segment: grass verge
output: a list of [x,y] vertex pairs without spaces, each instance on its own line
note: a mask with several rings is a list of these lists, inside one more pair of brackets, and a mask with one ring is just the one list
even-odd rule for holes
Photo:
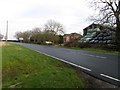
[[19,45],[14,44],[10,44],[6,46],[3,46],[2,51],[2,82],[3,86],[1,87],[6,88],[10,87],[17,88],[84,88],[84,84],[82,80],[78,76],[75,69],[68,67],[67,64],[61,62],[52,58],[39,53],[21,46]]

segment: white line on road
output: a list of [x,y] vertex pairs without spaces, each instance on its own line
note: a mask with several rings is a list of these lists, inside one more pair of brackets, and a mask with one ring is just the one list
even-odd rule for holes
[[[52,56],[48,54],[42,52],[29,48],[30,49],[35,51],[39,53],[41,53],[48,56],[59,60],[69,64],[83,69],[88,71],[92,71],[92,70],[79,65],[72,63],[62,59],[58,58],[54,56]],[[27,48],[28,48],[28,47],[27,46]]]
[[[48,54],[42,52],[29,48],[30,49],[35,51],[39,53],[41,53],[48,56],[59,60],[69,64],[83,69],[88,71],[92,71],[92,70],[79,65],[72,63],[62,59],[58,58],[54,56],[52,56]],[[26,48],[28,48],[27,46]]]
[[89,54],[81,53],[80,54],[93,57],[101,58],[106,59],[107,57],[98,56]]
[[[45,53],[43,53],[39,51],[29,48],[30,49],[35,51],[39,53],[41,53],[48,56],[59,60],[69,64],[83,69],[88,71],[92,71],[92,70],[79,65],[72,63],[62,59],[58,58],[54,56],[49,55]],[[116,78],[103,74],[100,74],[101,76],[106,77],[113,80],[120,82],[120,80]],[[95,56],[93,55],[88,55],[91,56]],[[28,48],[27,46],[26,48]],[[81,54],[83,54],[82,52]],[[87,54],[86,53],[86,55],[87,55]],[[104,57],[103,56],[103,58],[104,58]],[[105,56],[105,58],[106,58],[106,57]]]
[[58,58],[54,56],[49,55],[45,53],[39,52],[41,51],[36,51],[38,52],[51,57],[59,60],[69,64],[83,69],[89,71],[93,71],[89,69],[79,65],[72,63],[62,59]]
[[108,78],[116,81],[120,82],[120,80],[110,76],[104,74],[100,74],[100,75]]
[[95,57],[106,59],[108,57],[97,56]]

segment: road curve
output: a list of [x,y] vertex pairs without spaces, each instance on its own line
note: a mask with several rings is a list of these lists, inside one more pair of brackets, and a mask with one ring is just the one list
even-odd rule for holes
[[58,48],[51,46],[38,45],[34,44],[16,43],[18,44],[31,49],[44,54],[46,55],[54,58],[64,62],[75,66],[80,68],[86,72],[87,73],[93,76],[95,76],[95,77],[108,82],[115,85],[120,86],[120,73],[118,72],[119,68],[118,68],[119,66],[118,55],[107,54],[91,52],[87,51],[79,50],[75,50],[63,48]]

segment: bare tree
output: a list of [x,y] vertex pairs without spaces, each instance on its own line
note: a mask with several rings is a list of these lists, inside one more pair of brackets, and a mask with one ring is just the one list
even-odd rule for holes
[[40,43],[40,39],[42,39],[40,37],[42,33],[41,30],[41,28],[34,28],[31,32],[31,40],[35,43]]
[[42,32],[42,29],[40,28],[35,28],[31,31],[17,32],[16,31],[15,37],[19,40],[21,38],[23,38],[23,42],[31,42],[41,44],[45,44],[46,41],[50,41],[54,44],[58,44],[59,40],[59,34],[60,34],[64,33],[62,24],[59,23],[52,20],[51,20],[46,23],[44,28]]
[[58,43],[59,39],[59,36],[57,35],[52,31],[48,30],[44,30],[43,33],[43,40],[46,41],[50,41],[54,44]]
[[64,30],[63,25],[58,22],[57,22],[53,20],[49,20],[45,25],[44,31],[44,35],[46,38],[46,40],[48,40],[52,42],[54,43],[52,44],[57,43],[59,42],[59,35],[64,33]]
[[108,24],[114,26],[115,24],[116,28],[116,41],[119,48],[120,44],[120,0],[92,0],[92,6],[95,7],[96,10],[99,10],[99,14],[98,18],[93,19],[95,22],[104,24]]
[[30,42],[31,32],[32,31],[24,31],[23,34],[23,41],[26,42]]
[[15,36],[19,41],[21,37],[22,39],[23,37],[23,42],[29,42],[30,40],[31,31],[26,31],[22,32],[17,32],[16,31]]
[[19,42],[20,38],[23,38],[23,33],[21,32],[17,32],[16,31],[15,36],[18,40]]
[[49,20],[45,25],[45,30],[48,30],[54,33],[55,34],[60,34],[64,33],[63,25],[58,22],[57,22],[53,20]]

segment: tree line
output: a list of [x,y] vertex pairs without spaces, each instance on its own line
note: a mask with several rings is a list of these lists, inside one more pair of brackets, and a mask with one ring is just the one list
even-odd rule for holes
[[18,39],[18,41],[22,41],[28,43],[34,43],[41,44],[45,44],[46,41],[52,42],[52,44],[62,44],[63,42],[63,38],[62,34],[64,34],[64,29],[62,24],[53,20],[51,20],[47,21],[47,22],[44,26],[43,28],[35,28],[31,30],[28,30],[23,32],[19,31],[21,32],[16,32],[15,35],[16,39]]

